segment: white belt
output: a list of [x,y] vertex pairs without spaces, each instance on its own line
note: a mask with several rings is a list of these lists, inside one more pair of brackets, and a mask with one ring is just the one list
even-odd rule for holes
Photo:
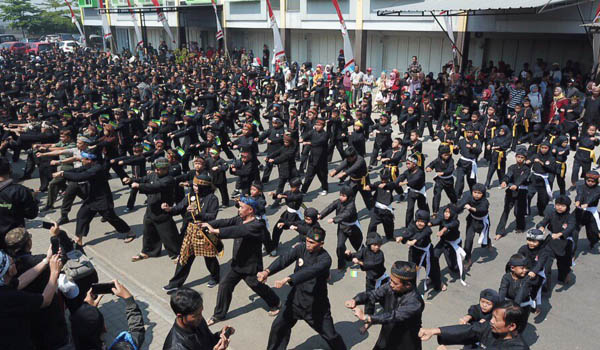
[[293,209],[288,206],[287,208],[287,212],[291,213],[295,213],[301,219],[299,220],[304,220],[304,218],[303,213],[298,210],[294,209]]
[[453,241],[446,241],[447,243],[451,245],[454,250],[456,254],[456,259],[459,270],[460,276],[460,281],[463,286],[467,286],[468,285],[464,282],[463,275],[463,260],[466,256],[466,253],[463,248],[459,245],[462,241],[460,237],[459,238]]
[[385,272],[382,276],[377,279],[375,284],[375,288],[379,288],[383,282],[384,280],[389,279],[390,276],[386,273]]
[[489,214],[483,217],[477,217],[471,214],[471,217],[476,220],[482,221],[484,226],[482,232],[481,230],[480,236],[478,240],[478,244],[483,245],[487,245],[488,243],[489,237],[490,220],[489,222]]
[[360,230],[361,228],[360,223],[358,219],[354,222],[341,222],[341,224],[348,226],[355,226],[359,228]]
[[545,174],[540,174],[532,171],[532,174],[539,177],[543,178],[545,183],[546,190],[549,197],[552,198],[552,192],[549,181],[549,175]]
[[600,228],[600,216],[598,212],[598,208],[596,207],[588,207],[584,210],[590,212],[594,218],[596,222],[597,228]]
[[519,188],[517,189],[522,190],[528,190],[528,186],[526,185],[521,185],[517,187]]
[[393,209],[390,205],[386,205],[384,204],[379,202],[375,202],[375,207],[383,210],[387,210],[391,213],[393,214],[393,213],[394,207]]
[[[412,247],[420,250],[424,252],[424,253],[421,257],[420,261],[418,265],[420,267],[422,266],[424,261],[426,262],[426,277],[429,277],[430,271],[431,260],[430,255],[430,251],[431,243],[426,247],[422,248],[415,245],[412,246]],[[427,283],[425,278],[424,285],[424,289],[427,290]],[[417,280],[419,279],[418,278],[419,270],[417,270]]]
[[542,301],[542,291],[544,283],[545,282],[547,277],[546,277],[544,269],[542,269],[542,270],[536,274],[542,278],[542,282],[536,294],[535,302],[537,305],[541,305]]
[[[529,301],[525,302],[522,302],[520,305],[520,307],[525,307],[529,306],[534,309],[536,308],[536,301],[530,298]],[[541,291],[541,288],[540,289]]]
[[425,198],[427,198],[426,191],[426,186],[424,186],[419,190],[417,190],[409,186],[408,188],[410,192],[411,191],[422,194]]
[[460,158],[460,159],[471,163],[471,169],[470,178],[476,180],[477,178],[477,161],[472,159],[467,158],[461,155]]
[[450,174],[452,175],[441,176],[441,175],[436,176],[434,179],[436,178],[443,179],[447,179],[454,178],[454,175]]

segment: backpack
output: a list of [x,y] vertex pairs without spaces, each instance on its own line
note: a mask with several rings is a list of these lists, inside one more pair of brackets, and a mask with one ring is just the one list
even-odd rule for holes
[[71,281],[75,282],[96,272],[95,268],[88,257],[79,250],[75,249],[67,253],[66,252],[67,260],[63,267],[63,271],[66,275]]

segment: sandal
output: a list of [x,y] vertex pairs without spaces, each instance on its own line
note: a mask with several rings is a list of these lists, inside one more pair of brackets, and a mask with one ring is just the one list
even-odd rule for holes
[[135,256],[134,255],[131,259],[132,262],[136,262],[142,260],[148,259],[149,257],[148,255],[141,253],[140,253]]
[[124,243],[130,243],[136,238],[136,234],[132,233],[133,234],[126,235],[125,240],[124,238]]
[[214,317],[212,317],[207,321],[207,325],[210,326],[221,321],[223,321]]

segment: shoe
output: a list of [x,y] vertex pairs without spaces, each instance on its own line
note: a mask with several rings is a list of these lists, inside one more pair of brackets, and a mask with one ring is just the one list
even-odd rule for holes
[[207,287],[209,288],[213,288],[218,285],[218,282],[216,280],[212,279],[207,283]]
[[273,249],[270,253],[271,258],[272,257],[276,257],[277,255],[277,249]]
[[58,226],[63,225],[69,222],[69,218],[64,216],[61,216],[59,220],[57,222]]
[[320,192],[319,195],[324,196],[325,196],[329,193],[328,192],[324,190]]
[[170,293],[177,290],[179,288],[174,286],[173,286],[169,284],[164,286],[163,285],[162,290],[168,293]]
[[102,221],[103,223],[108,221],[107,220],[105,217],[102,217],[101,219],[101,223]]
[[41,208],[40,212],[44,212],[48,211],[53,210],[53,207],[49,206],[43,206],[45,207]]
[[133,208],[126,208],[122,211],[125,213],[129,213],[133,211]]
[[220,208],[224,209],[228,207],[230,205],[222,204],[221,203]]

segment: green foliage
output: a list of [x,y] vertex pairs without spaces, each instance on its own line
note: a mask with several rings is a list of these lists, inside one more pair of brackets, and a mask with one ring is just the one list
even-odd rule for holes
[[[45,0],[44,4],[39,7],[31,3],[31,0],[3,0],[0,6],[0,19],[8,23],[11,28],[21,30],[23,33],[44,35],[42,34],[62,33],[60,32],[72,33],[76,33],[76,26],[71,22],[70,12],[68,8],[62,0]],[[77,2],[72,2],[71,7],[78,18],[79,12],[77,6]]]

